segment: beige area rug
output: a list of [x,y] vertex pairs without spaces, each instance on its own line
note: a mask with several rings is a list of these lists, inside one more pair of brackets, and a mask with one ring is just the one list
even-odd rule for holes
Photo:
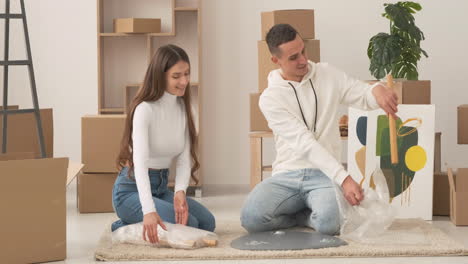
[[433,256],[468,255],[468,249],[451,239],[440,230],[434,227],[429,223],[419,219],[396,220],[389,230],[381,236],[382,240],[376,243],[360,243],[349,241],[347,246],[332,248],[285,251],[244,251],[230,248],[230,242],[246,233],[239,222],[218,222],[216,232],[219,237],[219,243],[217,247],[192,250],[157,248],[127,244],[112,244],[109,225],[100,240],[95,254],[95,258],[102,261],[147,260],[177,260],[244,259],[308,258],[317,257],[385,257],[408,256]]

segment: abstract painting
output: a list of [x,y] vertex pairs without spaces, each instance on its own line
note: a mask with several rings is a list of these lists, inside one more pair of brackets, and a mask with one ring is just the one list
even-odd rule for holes
[[[366,112],[350,109],[349,120],[348,163],[350,175],[364,188],[375,188],[372,175],[376,169],[380,169],[385,177],[390,196],[389,202],[396,210],[398,218],[409,218],[418,217],[428,220],[432,219],[433,162],[434,153],[435,107],[431,105],[399,105],[395,125],[396,141],[398,161],[392,164],[390,146],[389,118],[382,109]],[[365,150],[364,163],[362,156],[362,148],[357,148],[357,142],[362,145]],[[358,167],[359,173],[354,169]],[[352,125],[354,131],[350,130]]]

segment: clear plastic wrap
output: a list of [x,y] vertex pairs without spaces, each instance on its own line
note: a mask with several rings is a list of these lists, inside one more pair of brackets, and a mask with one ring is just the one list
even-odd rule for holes
[[133,224],[122,227],[112,232],[112,243],[125,243],[141,245],[147,245],[157,247],[167,247],[183,249],[194,249],[204,247],[217,246],[218,237],[215,233],[187,226],[179,224],[174,224],[163,222],[167,229],[167,231],[159,226],[157,227],[158,233],[159,243],[153,244],[147,241],[143,240],[142,236],[143,228],[143,222]]
[[340,222],[341,226],[340,231],[341,237],[345,239],[349,239],[360,242],[373,242],[389,228],[393,221],[396,214],[395,210],[391,207],[389,199],[389,193],[386,180],[380,168],[377,168],[372,175],[375,185],[375,190],[367,187],[364,191],[364,198],[358,206],[351,206],[344,196],[341,187],[336,186],[337,199],[340,210]]

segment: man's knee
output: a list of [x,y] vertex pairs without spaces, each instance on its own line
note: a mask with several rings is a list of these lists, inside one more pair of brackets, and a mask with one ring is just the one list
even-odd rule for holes
[[263,214],[257,210],[248,210],[248,209],[244,207],[241,213],[241,217],[240,218],[242,227],[244,227],[249,233],[266,231],[268,230],[267,226],[271,219],[270,219],[264,214]]
[[339,211],[335,210],[327,210],[327,211],[319,213],[313,214],[314,221],[313,226],[316,231],[327,235],[335,235],[339,234],[340,228]]

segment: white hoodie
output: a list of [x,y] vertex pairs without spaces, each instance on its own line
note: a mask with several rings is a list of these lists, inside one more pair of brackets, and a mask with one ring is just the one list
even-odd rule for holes
[[[378,84],[370,85],[350,77],[343,72],[326,63],[316,63],[309,61],[308,72],[300,82],[283,80],[280,69],[271,71],[268,77],[268,88],[264,90],[260,98],[259,105],[274,135],[277,154],[273,166],[273,175],[288,171],[309,168],[318,168],[338,184],[340,185],[349,174],[340,163],[341,147],[339,128],[338,106],[342,104],[365,110],[377,109],[379,106],[371,90]],[[292,84],[295,88],[307,125],[304,122]]]

